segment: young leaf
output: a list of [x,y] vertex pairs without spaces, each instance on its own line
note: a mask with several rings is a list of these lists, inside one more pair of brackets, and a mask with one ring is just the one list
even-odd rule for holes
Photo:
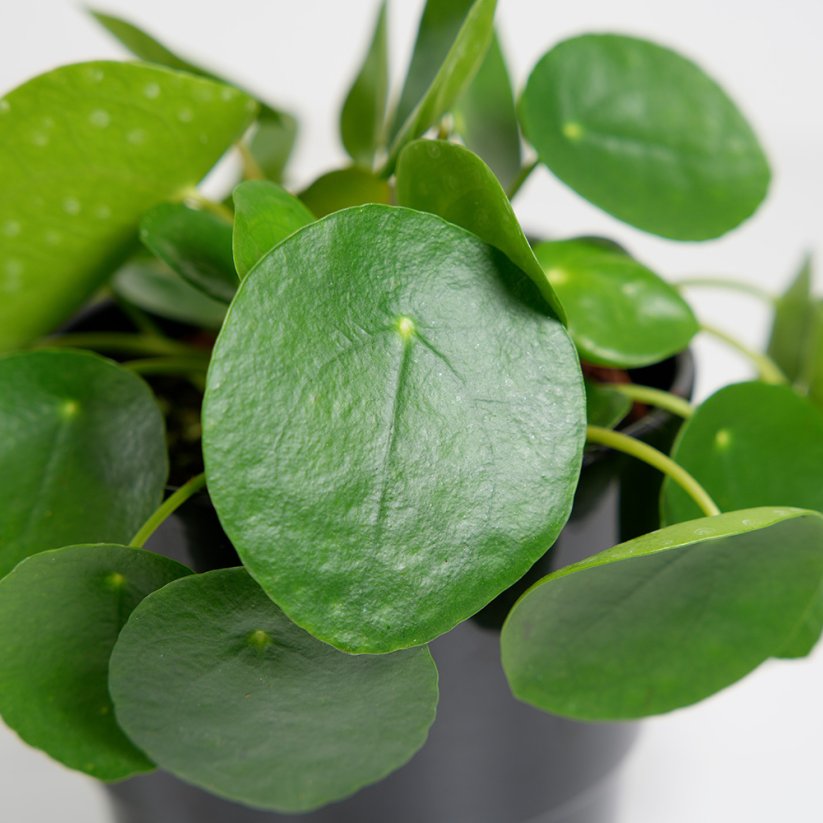
[[501,637],[503,665],[515,696],[546,711],[586,720],[623,720],[665,712],[699,701],[738,680],[776,652],[793,636],[817,596],[823,579],[823,518],[819,513],[794,509],[761,508],[741,511],[679,524],[632,540],[544,578],[520,599],[505,623]]
[[180,203],[164,203],[155,207],[145,214],[140,223],[140,238],[144,246],[192,285],[210,298],[227,303],[231,301],[238,285],[238,278],[234,268],[232,249],[232,225],[225,220],[207,212],[190,208]]
[[[415,107],[394,136],[386,169],[389,173],[393,170],[398,154],[405,144],[420,136],[439,121],[442,116],[452,108],[473,78],[482,63],[492,38],[496,0],[476,0],[468,11],[455,38],[442,61],[432,81]],[[436,6],[441,4],[429,2],[426,7]]]
[[0,359],[0,495],[4,503],[0,517],[0,577],[12,569],[24,557],[44,550],[79,542],[127,542],[160,502],[168,470],[163,421],[153,395],[142,380],[112,362],[91,353],[53,350],[8,355]]
[[494,174],[479,157],[461,146],[444,141],[419,140],[409,144],[400,154],[397,169],[397,198],[400,205],[435,214],[470,231],[505,254],[533,280],[550,306],[561,319],[565,318],[563,308],[523,232],[506,195]]
[[764,199],[771,178],[767,160],[749,124],[722,89],[695,64],[670,50],[644,40],[616,35],[586,35],[564,41],[548,52],[534,68],[521,99],[520,116],[525,135],[537,151],[540,159],[555,175],[588,200],[618,218],[645,231],[678,240],[704,240],[724,234],[749,217]]
[[372,165],[376,151],[380,147],[386,112],[389,83],[388,70],[387,1],[382,0],[373,36],[363,64],[344,102],[340,117],[340,129],[343,145],[355,163],[368,167]]
[[296,119],[289,113],[276,110],[268,106],[263,106],[252,134],[248,142],[250,152],[258,166],[268,179],[276,183],[280,183],[297,138],[298,126]]
[[330,648],[292,624],[241,568],[195,575],[168,586],[143,602],[123,630],[112,657],[110,685],[117,716],[127,733],[164,769],[215,794],[253,806],[287,812],[305,811],[342,798],[400,768],[423,744],[434,717],[438,694],[436,668],[427,649],[421,648],[386,655],[350,656]]
[[776,305],[767,353],[791,382],[796,383],[804,377],[813,347],[815,310],[812,292],[812,272],[811,257],[806,257],[796,276],[786,291],[779,299]]
[[677,290],[649,269],[621,251],[599,242],[583,239],[540,243],[534,251],[567,314],[569,331],[582,357],[592,363],[618,367],[637,367],[657,362],[686,348],[699,327],[693,312]]
[[146,311],[161,317],[211,329],[219,329],[222,324],[227,308],[225,303],[214,300],[187,282],[161,262],[144,253],[125,264],[114,276],[111,286],[117,296]]
[[[243,281],[213,354],[204,406],[204,451],[210,493],[224,526],[248,570],[289,617],[317,637],[347,651],[382,652],[424,643],[464,620],[516,580],[550,547],[568,515],[581,462],[585,420],[582,378],[573,345],[530,280],[505,257],[470,234],[431,215],[393,207],[367,206],[340,212],[304,228],[271,251]],[[267,333],[249,335],[248,328],[264,328]]]
[[155,768],[152,763],[126,736],[115,720],[108,688],[109,659],[117,637],[132,610],[149,593],[191,572],[172,560],[142,550],[115,545],[85,545],[47,551],[25,560],[0,582],[0,710],[4,721],[26,741],[68,766],[103,780],[117,780]]
[[263,255],[293,232],[315,220],[314,216],[301,201],[277,185],[266,181],[247,181],[234,188],[235,223],[232,242],[235,267],[240,277],[244,277]]
[[587,405],[587,422],[591,425],[607,428],[614,428],[628,415],[632,407],[632,402],[627,396],[604,385],[585,380],[585,385]]
[[508,188],[517,177],[521,166],[521,150],[519,129],[511,81],[499,38],[495,33],[482,64],[455,108],[455,127],[469,149],[479,156],[489,165],[504,188]]
[[391,190],[387,182],[368,170],[356,167],[351,167],[325,173],[318,178],[307,188],[298,195],[300,199],[313,215],[321,217],[343,209],[369,203],[388,204],[391,200]]
[[29,81],[0,100],[0,122],[7,150],[0,157],[0,178],[7,194],[0,203],[0,351],[26,344],[60,324],[94,292],[131,249],[139,219],[154,204],[177,197],[201,178],[248,125],[255,111],[255,102],[234,89],[197,78],[146,65],[98,62],[63,67]]

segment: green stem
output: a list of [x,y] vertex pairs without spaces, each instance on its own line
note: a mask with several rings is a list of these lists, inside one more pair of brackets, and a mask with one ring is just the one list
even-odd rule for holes
[[158,326],[154,322],[143,310],[112,292],[112,295],[118,307],[131,321],[140,333],[150,336],[162,337],[163,335]]
[[231,224],[234,220],[234,215],[233,211],[223,204],[210,199],[205,196],[195,188],[191,187],[186,189],[182,192],[182,199],[191,203],[199,208],[225,220]]
[[701,330],[727,345],[741,354],[752,362],[756,368],[760,379],[766,383],[781,384],[789,382],[786,377],[774,361],[766,355],[752,349],[724,331],[711,325],[702,323]]
[[200,356],[207,354],[204,350],[168,339],[149,335],[112,332],[81,332],[79,333],[70,333],[48,338],[38,343],[36,348],[65,347],[98,350],[123,354],[144,355],[148,356],[177,355]]
[[687,419],[691,417],[694,411],[692,405],[684,399],[671,393],[650,387],[629,383],[603,383],[597,384],[606,389],[616,391],[634,401],[662,409],[682,418]]
[[538,160],[535,159],[522,167],[517,176],[508,189],[506,193],[508,198],[511,202],[528,178],[538,165]]
[[777,298],[764,289],[746,282],[731,278],[715,277],[700,277],[688,277],[677,280],[674,284],[678,289],[691,288],[712,288],[735,291],[758,299],[773,307],[777,303]]
[[663,453],[641,441],[621,433],[597,426],[587,426],[587,438],[589,442],[605,446],[639,459],[668,476],[684,490],[707,517],[718,515],[721,511],[706,491],[693,476]]
[[142,375],[187,375],[192,372],[203,373],[208,369],[209,361],[208,356],[178,356],[149,358],[134,360],[123,364],[126,369]]
[[235,144],[241,159],[244,180],[265,180],[266,176],[247,144],[241,141]]
[[168,497],[148,519],[138,531],[130,543],[130,547],[141,548],[161,524],[185,502],[206,485],[205,472],[192,478]]

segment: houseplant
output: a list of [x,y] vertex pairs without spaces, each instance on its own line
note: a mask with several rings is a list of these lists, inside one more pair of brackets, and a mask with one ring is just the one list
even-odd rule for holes
[[[470,615],[523,573],[549,546],[568,513],[582,447],[582,392],[576,357],[557,318],[566,310],[569,330],[579,351],[591,362],[626,367],[661,358],[686,346],[697,328],[691,313],[676,293],[619,249],[594,241],[564,241],[538,247],[539,267],[525,243],[493,177],[475,155],[444,142],[409,143],[400,152],[404,139],[441,122],[445,138],[453,127],[465,135],[466,142],[487,153],[471,138],[472,106],[462,97],[451,125],[441,117],[455,102],[483,49],[455,48],[450,69],[434,81],[434,90],[407,122],[413,123],[381,160],[383,175],[349,171],[319,183],[303,196],[314,215],[281,190],[258,182],[247,182],[234,195],[236,217],[233,235],[220,206],[203,202],[195,192],[180,190],[199,176],[245,125],[247,99],[232,90],[146,67],[84,66],[41,78],[6,98],[5,109],[16,152],[3,177],[13,195],[4,204],[6,314],[4,318],[5,348],[22,348],[51,330],[79,305],[124,255],[139,220],[144,245],[212,296],[225,301],[234,292],[233,268],[227,274],[225,237],[234,240],[234,259],[242,276],[281,238],[327,209],[330,190],[336,207],[357,202],[351,187],[369,185],[367,201],[381,200],[395,160],[398,202],[443,216],[493,244],[539,285],[545,304],[521,282],[516,286],[527,293],[513,296],[500,286],[521,276],[506,259],[463,232],[432,218],[378,205],[343,213],[309,226],[267,256],[249,277],[232,306],[208,379],[206,411],[206,453],[210,489],[224,524],[254,575],[295,621],[348,651],[385,652],[400,646],[416,646]],[[763,512],[716,519],[687,528],[704,530],[694,549],[682,549],[683,540],[696,541],[677,532],[671,551],[648,555],[649,544],[640,544],[644,556],[593,567],[547,581],[527,596],[512,614],[504,636],[504,662],[517,693],[542,706],[577,717],[632,717],[690,702],[724,685],[764,658],[780,652],[784,640],[799,623],[819,581],[816,539],[796,540],[796,528],[816,534],[817,517],[775,511],[762,520]],[[535,70],[522,98],[520,113],[525,133],[547,165],[592,200],[647,229],[682,239],[708,237],[732,227],[755,207],[763,195],[768,174],[755,140],[726,98],[694,68],[666,52],[628,38],[585,38],[558,46]],[[11,563],[30,551],[79,541],[131,540],[144,518],[156,522],[150,511],[158,501],[164,473],[158,416],[142,385],[118,368],[87,355],[37,353],[8,355],[5,391],[9,453],[3,457],[9,484],[8,544]],[[73,574],[80,588],[90,585],[83,564],[129,563],[106,571],[103,590],[86,591],[86,597],[105,597],[103,611],[137,578],[143,587],[131,590],[115,624],[116,628],[142,595],[184,572],[151,556],[101,548],[64,550],[57,555],[35,555],[8,576],[3,585],[6,638],[2,713],[22,734],[63,759],[106,777],[120,777],[149,763],[126,744],[110,713],[105,677],[114,636],[97,612],[93,626],[71,625],[64,601]],[[819,501],[803,496],[818,487],[813,457],[817,416],[807,401],[786,389],[757,385],[729,392],[697,412],[678,445],[677,456],[728,511],[759,504],[800,505],[819,510]],[[134,701],[152,692],[141,688],[138,696],[121,691],[118,683],[135,686],[148,670],[155,690],[158,672],[149,668],[151,656],[140,644],[141,620],[160,619],[164,608],[180,610],[186,603],[183,593],[216,580],[244,580],[227,586],[251,585],[241,572],[225,576],[190,578],[162,589],[141,605],[117,647],[112,679],[117,717],[139,746],[162,765],[175,771],[174,754],[164,748],[182,739],[175,725],[173,739],[150,740],[159,709],[180,716],[182,706],[134,706]],[[71,683],[63,637],[42,671],[42,644],[38,649],[39,668],[19,643],[20,608],[28,610],[33,591],[41,592],[48,579],[62,594],[38,607],[32,631],[44,638],[43,622],[68,629],[84,650],[98,628],[107,629],[106,656],[96,659],[85,691],[73,694],[102,696],[99,704],[75,706],[71,721],[97,733],[90,740],[49,720],[50,741],[43,740],[36,725],[53,692],[54,676]],[[630,611],[624,617],[632,626],[613,635],[590,637],[591,647],[583,646],[579,626],[588,622],[584,612],[570,628],[563,620],[541,616],[536,625],[553,631],[541,644],[523,642],[518,633],[532,612],[562,606],[561,616],[573,610],[566,598],[597,616],[623,586],[634,586],[643,575],[671,575],[653,564],[677,560],[677,589],[688,602],[678,602],[669,590],[654,586],[654,614],[662,614],[652,637],[639,630]],[[650,109],[645,118],[632,111],[631,124],[653,130],[629,142],[629,158],[609,149],[599,153],[586,137],[599,134],[588,110],[555,123],[540,121],[542,109],[533,101],[559,99],[587,102],[587,88],[568,87],[583,77],[599,92],[604,82],[621,81],[615,94],[607,87],[606,100],[622,100],[618,90],[630,79],[630,102],[646,101]],[[369,91],[380,87],[380,37],[346,110],[360,113],[344,120],[347,145],[359,161],[373,148],[374,130],[360,128],[370,121],[382,122],[380,96]],[[130,371],[181,370],[194,386],[202,382],[207,350],[154,335],[153,342],[97,341],[97,345],[144,346],[166,356],[130,365]],[[259,797],[256,791],[290,792],[296,783],[288,776],[276,785],[255,775],[244,786],[237,775],[228,789],[201,775],[183,775],[246,801],[283,808],[314,804],[331,796]],[[432,705],[421,705],[419,718],[404,704],[403,720],[415,725],[368,742],[381,771],[405,758],[421,740]],[[401,555],[381,558],[389,569],[422,557],[428,585],[406,588],[407,580],[372,581],[364,558],[356,552],[366,529],[370,563],[375,551],[402,545]],[[287,116],[266,108],[254,143],[245,151],[249,176],[257,175],[289,129]],[[333,539],[335,547],[347,546],[344,568],[335,567],[335,556],[313,558],[310,568],[273,568],[285,558],[269,556],[267,546],[282,544],[291,552],[296,535],[315,548]],[[350,665],[416,664],[421,671],[402,674],[422,703],[427,691],[412,678],[431,676],[431,663],[420,650],[393,657],[329,657]],[[736,498],[725,469],[754,455],[758,479],[767,465],[777,484],[763,499],[750,497],[766,493],[761,485]],[[772,438],[763,435],[764,421],[752,423],[753,433],[731,426],[749,418],[755,406],[771,408],[766,420],[799,439],[792,460],[784,443],[776,455],[762,456]],[[242,650],[263,675],[276,647],[267,621],[264,628],[252,627],[242,633],[248,644]],[[116,288],[138,302],[149,287],[152,269],[139,260],[116,278]],[[654,116],[662,82],[675,74],[681,93],[693,90],[682,111],[668,111],[663,126]],[[692,607],[705,609],[706,628],[693,649],[679,647],[673,660],[671,647]],[[268,437],[279,437],[274,482],[259,483],[253,468]],[[777,543],[787,548],[780,556],[787,568],[776,568],[771,552],[767,580],[786,578],[781,592],[759,592],[762,555]],[[490,33],[491,4],[477,3],[461,37],[483,41]],[[687,503],[669,488],[664,502],[671,523],[691,516]],[[82,105],[62,123],[54,124],[54,113],[66,97],[75,100],[77,86],[83,89]],[[714,508],[694,482],[653,454],[645,455],[678,475],[709,513]],[[307,386],[305,398],[298,396],[311,363],[324,368],[321,393]],[[347,775],[337,768],[332,776],[348,785],[322,791],[349,791],[376,773]],[[716,588],[727,600],[717,603],[702,597],[706,575],[720,575]],[[30,468],[37,446],[45,457],[66,454],[66,464]],[[325,365],[347,342],[353,346],[343,374],[337,374],[338,360]],[[185,757],[209,761],[194,766],[206,769],[214,754],[198,743]],[[468,410],[459,404],[460,375],[476,395]],[[591,430],[592,438],[640,450],[613,433]],[[232,630],[232,621],[247,618],[219,608],[217,626]],[[536,339],[553,350],[551,369],[533,350]],[[336,588],[352,579],[359,584],[369,580],[369,591],[349,590],[343,598]],[[122,471],[90,472],[84,454]],[[250,723],[239,743],[247,749],[261,715],[252,713]],[[332,430],[336,437],[319,451],[306,451],[313,438],[326,437]],[[432,10],[421,34],[419,54],[426,48],[426,28],[442,22]],[[625,124],[625,110],[608,111],[609,126]],[[653,136],[653,147],[636,168],[631,161]],[[113,745],[113,763],[98,763],[104,743]],[[160,203],[183,196],[200,210]],[[94,609],[83,599],[76,618],[83,623]],[[178,693],[167,683],[152,699],[173,698]],[[465,555],[454,547],[483,552],[466,568]],[[565,691],[565,673],[572,672],[578,681],[572,694]],[[57,439],[59,449],[49,449],[39,425]],[[420,359],[426,351],[440,366],[443,376]],[[367,711],[378,716],[380,701],[371,693]],[[764,376],[777,381],[782,377],[763,361]],[[61,608],[59,622],[48,617],[47,605]],[[718,468],[706,440],[724,455]],[[501,546],[518,556],[501,565]],[[217,732],[199,717],[197,727],[212,736]],[[695,152],[704,152],[709,161],[694,168]],[[726,563],[735,567],[734,582],[721,573]],[[487,154],[502,179],[507,167]],[[277,614],[266,598],[258,600],[266,614]],[[133,454],[119,455],[124,440],[134,445]],[[408,385],[415,388],[413,403],[399,390]],[[278,518],[258,522],[262,512],[278,511]],[[186,638],[187,649],[206,641],[205,637]],[[180,662],[169,675],[191,675]],[[621,204],[619,195],[633,185],[637,190]],[[695,144],[679,145],[683,134],[695,135]],[[413,533],[422,545],[411,546],[402,537]],[[179,311],[185,300],[178,293],[170,305]],[[49,344],[90,342],[60,337]],[[322,486],[303,489],[306,475]],[[182,623],[183,616],[176,613],[163,624]],[[672,401],[645,393],[647,399],[672,405]],[[642,309],[627,325],[623,313]],[[393,301],[407,302],[412,308],[393,309]],[[390,377],[399,388],[384,395]],[[356,510],[373,503],[369,518]],[[282,430],[285,424],[296,427],[299,437]],[[564,647],[546,654],[550,640]],[[609,691],[602,689],[603,672],[608,672]],[[403,749],[401,753],[386,754],[385,745]],[[655,310],[647,325],[645,311],[652,303]],[[750,436],[756,444],[736,453]],[[677,664],[688,665],[687,677],[675,669]],[[475,96],[484,103],[491,95],[484,90]],[[273,363],[285,371],[274,376],[269,371]],[[186,700],[199,705],[199,697],[186,692]],[[689,131],[675,120],[687,115]],[[32,677],[47,691],[33,691]],[[794,304],[794,298],[783,301],[784,313]],[[211,605],[216,594],[199,593]],[[140,152],[123,157],[126,145]],[[31,407],[20,403],[20,397],[32,397]],[[43,476],[52,483],[37,492]],[[133,101],[123,95],[130,88],[137,94]],[[355,382],[351,395],[342,378]],[[730,530],[722,540],[714,527]],[[277,631],[295,631],[285,621]],[[785,364],[795,353],[777,355]],[[333,290],[323,288],[336,273]],[[402,398],[403,415],[393,413]],[[197,607],[198,625],[206,603]],[[657,534],[650,547],[662,548]],[[42,232],[34,246],[31,231]],[[599,306],[613,309],[598,317]],[[373,476],[386,481],[373,488]],[[68,568],[56,576],[62,559]],[[768,602],[776,594],[787,602]],[[427,368],[424,380],[415,369]],[[389,717],[397,714],[388,700]],[[232,658],[223,667],[231,674]],[[347,680],[340,674],[335,689]],[[362,708],[354,699],[351,712]],[[574,638],[581,648],[567,646]],[[364,615],[371,623],[364,632]],[[100,422],[89,429],[91,417]],[[644,671],[631,671],[640,662]]]

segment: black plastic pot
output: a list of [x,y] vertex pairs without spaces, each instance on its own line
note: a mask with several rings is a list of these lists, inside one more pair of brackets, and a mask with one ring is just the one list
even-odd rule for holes
[[[515,599],[535,580],[550,571],[657,527],[657,498],[661,479],[653,470],[605,449],[595,449],[587,453],[571,519],[555,545],[518,584],[514,585],[473,618],[430,644],[440,672],[440,700],[437,719],[423,749],[404,767],[380,783],[364,789],[351,798],[305,815],[283,815],[253,810],[214,797],[159,771],[109,787],[117,823],[275,823],[282,820],[309,823],[612,823],[615,812],[616,769],[637,733],[636,724],[586,724],[553,717],[512,698],[499,663],[499,628]],[[176,557],[199,571],[239,564],[205,493],[190,501],[154,535],[147,548]],[[685,398],[691,393],[694,372],[689,354],[632,373],[636,382],[666,388]],[[678,424],[665,412],[652,411],[625,431],[661,448],[669,448]]]

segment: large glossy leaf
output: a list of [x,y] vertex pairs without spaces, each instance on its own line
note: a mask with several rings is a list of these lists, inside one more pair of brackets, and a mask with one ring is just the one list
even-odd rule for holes
[[693,312],[677,290],[649,269],[623,252],[593,240],[574,239],[541,243],[535,247],[535,253],[566,312],[569,331],[582,357],[592,363],[618,367],[637,367],[657,362],[686,348],[699,327]]
[[5,149],[0,158],[0,172],[4,193],[0,210],[0,351],[27,343],[64,321],[104,280],[133,247],[138,221],[147,208],[179,195],[198,181],[251,121],[257,104],[239,91],[198,78],[146,65],[99,62],[64,67],[33,79],[0,100],[0,131]]
[[118,719],[131,737],[163,768],[216,794],[259,807],[289,812],[304,811],[341,798],[397,769],[424,743],[437,703],[437,672],[428,650],[423,648],[376,656],[348,656],[316,640],[289,621],[241,568],[188,577],[144,600],[122,632],[111,660],[111,689]]
[[722,89],[693,62],[654,43],[632,37],[604,34],[575,37],[558,44],[540,60],[530,75],[520,103],[520,118],[526,136],[550,170],[589,201],[626,222],[650,232],[678,240],[701,240],[716,237],[735,227],[752,214],[765,197],[771,175],[767,161],[749,124]]
[[351,167],[332,171],[322,175],[299,194],[300,199],[312,214],[321,217],[342,209],[369,203],[387,204],[391,202],[391,189],[387,182],[368,170],[356,167]]
[[[529,279],[504,256],[463,230],[428,214],[384,206],[367,206],[338,213],[302,229],[270,252],[244,280],[214,351],[204,406],[204,450],[210,492],[223,524],[250,572],[290,617],[314,635],[344,650],[381,652],[424,643],[469,616],[522,575],[550,546],[567,518],[580,467],[586,408],[579,366],[571,342]],[[266,334],[249,335],[248,328],[265,328]]]
[[233,243],[234,264],[240,277],[244,277],[263,255],[293,232],[315,220],[314,216],[300,200],[277,185],[266,181],[247,181],[236,187],[233,193],[235,216]]
[[231,301],[239,282],[234,267],[232,248],[232,225],[225,220],[212,214],[177,203],[164,203],[153,208],[141,219],[139,232],[142,243],[182,277],[210,298],[227,303]]
[[455,109],[455,129],[462,137],[467,147],[482,158],[494,172],[504,188],[508,188],[518,175],[521,165],[521,150],[519,129],[511,81],[499,38],[496,34],[492,40],[485,58],[473,80],[460,99]]
[[0,577],[27,555],[73,543],[104,542],[127,543],[160,502],[167,474],[163,419],[153,396],[144,382],[112,362],[91,353],[66,351],[41,351],[0,357],[0,500]]
[[387,2],[382,0],[373,36],[362,66],[349,91],[342,107],[340,118],[340,131],[343,144],[349,154],[356,163],[370,167],[382,140],[388,97],[389,82],[388,69]]
[[533,279],[548,303],[560,318],[564,318],[563,308],[523,232],[506,195],[491,169],[478,157],[466,148],[446,141],[420,140],[408,145],[401,153],[397,168],[397,198],[400,205],[436,214],[450,222],[463,227],[500,250]]
[[823,517],[816,512],[762,507],[683,523],[637,538],[544,578],[523,596],[508,617],[502,633],[502,662],[516,697],[548,711],[588,720],[626,719],[664,712],[699,701],[738,680],[776,652],[792,637],[816,598],[823,578]]
[[[392,171],[399,153],[405,144],[420,136],[439,121],[442,116],[452,108],[473,78],[482,63],[493,36],[496,0],[475,0],[467,12],[459,29],[441,62],[435,63],[437,71],[427,88],[395,134],[386,168],[387,173]],[[454,6],[454,0],[447,4],[440,2],[428,2],[426,12],[436,13],[438,7]],[[401,105],[397,114],[402,117],[402,97]]]
[[154,768],[150,760],[127,738],[115,720],[108,685],[109,658],[118,635],[129,614],[147,594],[190,572],[184,567],[161,556],[123,545],[70,546],[27,558],[0,582],[0,712],[5,722],[25,740],[66,765],[104,780],[117,780]]

